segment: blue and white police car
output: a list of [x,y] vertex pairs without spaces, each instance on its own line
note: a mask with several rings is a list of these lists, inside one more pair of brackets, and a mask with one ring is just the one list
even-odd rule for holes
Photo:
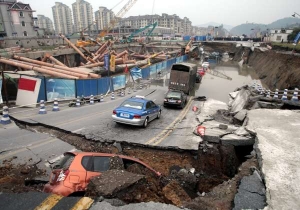
[[120,106],[113,110],[112,117],[113,121],[117,123],[127,124],[139,126],[147,127],[148,123],[151,121],[155,119],[159,119],[161,115],[161,107],[153,102],[152,100],[145,99],[145,97],[141,96],[135,96],[125,100]]

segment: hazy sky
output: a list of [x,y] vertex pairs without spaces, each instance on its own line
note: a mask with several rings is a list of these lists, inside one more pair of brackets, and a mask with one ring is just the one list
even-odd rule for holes
[[[267,24],[279,19],[286,17],[290,17],[295,12],[300,13],[300,0],[221,0],[144,0],[138,0],[132,8],[126,13],[125,17],[139,15],[152,14],[152,7],[153,9],[153,13],[161,15],[162,13],[175,14],[182,18],[187,17],[192,21],[192,25],[204,24],[210,22],[216,22],[234,26],[248,22]],[[33,14],[42,14],[52,19],[53,21],[52,8],[55,4],[56,0],[22,0],[22,2],[30,4],[31,8],[37,11]],[[122,0],[88,0],[86,1],[92,4],[94,13],[100,6],[104,6],[111,9]],[[76,0],[57,0],[57,2],[62,2],[70,7]],[[116,14],[128,0],[123,0],[119,6],[113,9]]]

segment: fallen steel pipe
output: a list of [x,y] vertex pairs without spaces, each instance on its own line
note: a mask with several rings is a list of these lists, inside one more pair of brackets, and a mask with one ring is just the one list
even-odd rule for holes
[[48,59],[49,57],[49,61],[50,60],[56,64],[60,66],[65,66],[65,67],[67,66],[52,56],[50,54],[46,53],[45,55]]
[[107,47],[107,46],[110,41],[105,42],[96,52],[95,55],[102,54],[99,52],[103,51],[104,48]]
[[[83,59],[84,58],[86,61],[90,61],[92,59],[89,60],[76,46],[71,42],[63,35],[60,35],[60,37],[64,39],[77,53],[78,51],[78,55],[79,53]],[[93,62],[92,60],[91,62]]]
[[66,67],[61,66],[49,63],[44,62],[31,59],[27,58],[14,55],[13,58],[19,60],[25,61],[31,63],[40,64],[38,65],[46,66],[54,68],[66,70],[82,74],[87,75],[89,74],[92,78],[99,78],[99,75],[98,74],[83,72],[77,69]]
[[116,58],[119,58],[127,54],[128,54],[128,50],[127,52],[126,50],[116,55]]
[[[97,62],[99,63],[90,64],[82,66],[77,67],[79,68],[91,68],[100,66],[104,66],[104,62]],[[115,60],[115,63],[121,63],[119,62],[123,63],[123,59],[121,58],[119,58]]]
[[67,70],[64,70],[50,67],[44,66],[42,66],[38,64],[29,63],[24,61],[15,60],[11,59],[7,59],[13,62],[22,63],[22,64],[31,65],[35,67],[37,67],[52,71],[61,73],[77,77],[84,79],[90,78],[87,76],[89,75],[84,75],[79,73],[71,72]]
[[52,72],[43,68],[35,67],[31,65],[24,64],[12,61],[1,58],[0,57],[0,62],[3,63],[14,66],[32,70],[43,73],[45,74],[54,76],[63,78],[74,79],[78,79],[78,77],[73,76],[58,72]]

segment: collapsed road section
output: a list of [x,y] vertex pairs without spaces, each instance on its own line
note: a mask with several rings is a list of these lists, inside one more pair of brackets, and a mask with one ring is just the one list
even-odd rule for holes
[[[193,117],[198,119],[198,125],[207,127],[204,137],[197,136],[202,140],[197,150],[185,150],[174,147],[160,147],[120,141],[117,142],[109,139],[95,140],[54,127],[43,124],[31,124],[15,119],[18,124],[24,128],[37,132],[47,133],[60,139],[74,146],[77,150],[85,152],[117,154],[116,156],[123,155],[139,159],[161,174],[157,176],[147,169],[136,164],[127,165],[126,161],[114,158],[109,161],[110,167],[99,176],[95,176],[89,183],[86,191],[78,190],[78,193],[97,199],[117,199],[124,205],[131,203],[149,202],[151,201],[182,206],[192,209],[231,209],[235,206],[241,205],[246,208],[262,208],[266,205],[264,195],[258,194],[265,191],[261,178],[259,168],[253,148],[255,133],[247,132],[242,125],[245,119],[234,115],[227,110],[226,104],[214,100],[200,101],[196,99],[193,104],[198,107]],[[245,176],[259,188],[253,191],[247,190],[243,191],[239,189],[239,185]],[[251,195],[257,201],[250,206],[242,200],[244,193]],[[240,104],[240,97],[236,97],[238,101],[233,104]],[[32,186],[26,190],[35,190]],[[242,110],[234,110],[235,114]],[[237,192],[243,194],[237,197]],[[12,186],[16,183],[7,183]],[[244,90],[239,94],[244,95]]]

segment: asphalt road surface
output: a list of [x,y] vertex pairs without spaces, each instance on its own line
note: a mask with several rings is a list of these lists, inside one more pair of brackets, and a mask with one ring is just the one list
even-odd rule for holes
[[[175,146],[186,149],[198,149],[199,139],[192,132],[197,123],[193,117],[193,113],[192,108],[195,102],[189,98],[188,103],[184,109],[171,109],[162,107],[162,113],[161,118],[150,122],[147,128],[143,128],[126,125],[120,125],[113,122],[111,117],[113,109],[122,103],[123,100],[134,95],[143,95],[162,106],[164,95],[167,91],[168,75],[161,79],[153,82],[149,89],[140,90],[124,97],[116,96],[116,100],[111,100],[109,96],[105,98],[105,102],[92,105],[87,104],[79,108],[75,107],[70,107],[66,104],[59,104],[61,111],[57,112],[52,112],[52,104],[47,105],[48,114],[42,115],[38,114],[39,108],[32,109],[24,108],[14,109],[10,110],[10,114],[17,119],[31,123],[39,123],[59,128],[74,133],[85,135],[87,138],[97,140],[112,140],[164,146]],[[13,163],[38,163],[39,168],[45,168],[50,172],[49,164],[61,158],[64,152],[75,150],[76,148],[55,137],[45,133],[40,133],[23,129],[13,123],[8,125],[0,125],[0,165],[6,159],[17,157],[13,159]],[[235,88],[250,82],[252,78],[247,74],[243,75],[244,71],[239,70],[235,67],[225,67],[225,72],[234,79],[230,81],[208,75],[203,78],[202,83],[196,85],[195,96],[206,96],[210,98],[218,99],[226,102],[227,94]],[[49,198],[48,194],[39,194],[39,196],[33,193],[17,195],[0,194],[0,203],[6,203],[5,207],[0,209],[21,209],[15,207],[24,205],[25,209],[33,209]],[[57,205],[66,205],[60,209],[70,209],[80,201],[76,200],[50,197],[52,204],[56,209]],[[30,200],[31,206],[27,208],[28,198],[32,198]],[[92,201],[85,200],[80,202],[88,203]]]

